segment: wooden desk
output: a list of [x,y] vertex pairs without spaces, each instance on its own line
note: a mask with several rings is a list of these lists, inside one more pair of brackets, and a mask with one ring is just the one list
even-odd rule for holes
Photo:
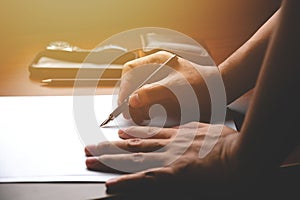
[[[39,82],[29,79],[29,74],[28,67],[38,52],[42,51],[51,40],[51,36],[45,35],[37,37],[34,35],[28,35],[16,39],[16,41],[2,42],[0,49],[0,96],[16,96],[39,95],[72,95],[73,91],[72,87],[61,88],[55,87],[43,87]],[[228,56],[246,40],[247,36],[242,36],[244,37],[234,38],[218,39],[214,40],[210,39],[205,41],[214,59],[218,64]],[[94,41],[91,41],[80,40],[75,38],[74,41],[78,41],[77,46],[88,48],[93,48],[100,42],[95,36]],[[111,87],[106,87],[97,88],[97,94],[111,94],[112,90]]]
[[[37,38],[33,35],[28,35],[21,38],[21,42],[12,42],[1,46],[0,63],[0,96],[12,96],[45,95],[73,95],[73,87],[48,87],[42,86],[40,82],[29,79],[29,73],[28,68],[31,63],[36,55],[38,53],[43,50],[50,41],[51,36],[44,35],[40,38]],[[97,94],[110,94],[113,90],[109,87],[102,87],[97,89]],[[93,48],[93,44],[89,43],[89,41],[84,41],[77,44],[80,46]],[[94,44],[96,47],[97,43],[96,38]]]
[[[1,49],[0,68],[0,96],[17,96],[50,95],[72,95],[73,91],[73,87],[68,87],[64,88],[60,87],[44,87],[38,82],[29,79],[29,74],[28,67],[38,52],[40,52],[49,42],[51,37],[47,35],[36,37],[33,34],[16,39],[16,41],[3,41]],[[0,184],[0,192],[1,198],[18,200],[19,199],[27,200],[38,199],[78,199],[97,198],[106,196],[104,184],[100,183],[25,183],[12,183],[8,184]],[[209,48],[215,60],[219,63],[239,46],[246,38],[241,37],[238,40],[233,38],[224,40],[209,40],[205,41]],[[97,45],[97,38],[95,37],[93,42],[85,40],[80,41],[77,45],[87,48],[93,48],[93,45]],[[102,87],[97,89],[97,94],[111,94],[114,90],[110,87]]]
[[[55,95],[72,95],[73,91],[72,87],[63,88],[59,87],[54,88],[50,87],[44,87],[38,82],[33,81],[29,79],[28,67],[37,53],[43,49],[49,43],[49,37],[45,36],[40,38],[34,38],[31,36],[27,36],[19,39],[20,42],[5,44],[1,47],[2,51],[0,62],[0,96]],[[16,183],[14,184],[0,184],[0,191],[1,197],[6,197],[10,199],[69,199],[73,198],[80,199],[105,197],[106,196],[104,183],[71,183],[67,184],[61,183]],[[223,60],[242,44],[249,37],[245,35],[238,38],[208,39],[204,40],[211,53],[214,60],[219,63]],[[231,105],[231,109],[243,116],[247,110],[248,104],[251,97],[251,92],[249,92],[233,104]],[[98,94],[111,94],[114,90],[110,87],[99,87],[96,92]],[[299,161],[299,153],[293,153],[287,162],[292,162]],[[94,42],[82,41],[78,45],[93,48]],[[285,176],[284,181],[289,181],[291,177],[294,177],[295,172],[291,175],[289,170],[284,171]],[[239,123],[242,124],[242,118],[239,117]],[[297,168],[293,168],[293,172],[297,170]],[[300,152],[300,148],[296,151]]]
[[[2,46],[2,48],[6,50],[1,54],[0,65],[0,96],[54,95],[72,95],[73,91],[72,87],[63,88],[59,87],[54,88],[50,87],[44,87],[38,82],[33,81],[29,79],[28,67],[37,53],[43,49],[48,43],[48,37],[44,37],[35,39],[30,36],[22,38],[22,42],[10,43],[10,45]],[[1,197],[7,197],[10,199],[65,199],[78,198],[82,199],[89,198],[97,198],[106,196],[104,184],[98,183],[71,183],[67,184],[61,183],[16,183],[14,184],[1,184],[0,189]],[[214,60],[219,63],[223,60],[242,44],[249,37],[245,35],[238,38],[210,39],[204,40],[209,49]],[[233,105],[232,109],[234,110],[242,115],[246,112],[248,105],[248,101],[251,97],[251,93],[248,93]],[[97,94],[111,94],[114,90],[110,87],[102,87],[97,89]],[[86,41],[82,41],[79,45],[92,47],[93,43]]]

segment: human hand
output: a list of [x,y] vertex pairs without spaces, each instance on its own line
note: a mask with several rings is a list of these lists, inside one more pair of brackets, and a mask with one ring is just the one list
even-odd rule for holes
[[[120,87],[118,103],[119,104],[133,92],[129,99],[129,113],[124,113],[125,118],[131,118],[135,123],[140,124],[149,118],[149,108],[153,105],[158,104],[162,105],[167,113],[167,117],[178,122],[182,116],[181,110],[191,113],[192,112],[199,112],[198,107],[201,111],[201,121],[209,121],[210,117],[210,98],[207,86],[203,77],[207,78],[215,75],[217,67],[205,66],[200,66],[179,57],[176,61],[172,62],[168,65],[171,68],[166,75],[159,78],[151,83],[147,84],[140,88],[134,91],[142,80],[138,80],[146,71],[150,64],[161,64],[167,60],[173,54],[163,51],[155,53],[129,62],[124,65],[122,79]],[[177,99],[181,94],[186,102],[182,106],[182,99]],[[198,119],[192,119],[188,121],[199,121],[199,116]],[[188,94],[184,94],[185,91]]]
[[[235,180],[235,176],[239,173],[237,169],[235,155],[235,141],[237,136],[236,131],[228,127],[221,125],[211,125],[197,122],[193,122],[179,127],[169,128],[143,127],[131,127],[127,129],[119,131],[119,136],[125,140],[120,141],[100,143],[96,145],[87,146],[85,150],[87,157],[86,164],[88,169],[100,171],[113,172],[134,172],[133,174],[123,175],[115,179],[107,181],[106,185],[109,193],[128,193],[138,191],[151,191],[158,189],[165,191],[169,189],[173,190],[176,188],[190,188],[197,187],[196,191],[205,192],[207,188],[216,191],[226,188]],[[209,151],[207,155],[202,151]],[[215,145],[211,146],[214,141]]]

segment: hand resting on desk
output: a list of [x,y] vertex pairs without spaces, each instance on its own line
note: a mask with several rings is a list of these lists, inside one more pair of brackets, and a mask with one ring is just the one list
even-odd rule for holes
[[[223,187],[226,185],[231,186],[236,181],[234,177],[241,174],[235,163],[234,146],[235,137],[237,136],[236,131],[223,125],[212,125],[196,122],[192,122],[179,127],[169,128],[141,127],[132,127],[119,131],[119,136],[125,140],[108,143],[100,143],[96,145],[87,146],[85,150],[87,157],[86,164],[89,169],[94,170],[112,172],[123,170],[126,172],[136,172],[133,174],[125,175],[107,182],[108,192],[112,193],[141,191],[149,188],[156,189],[171,189],[177,187],[187,188],[187,186],[196,185],[203,193],[207,189],[211,189],[220,191],[219,185]],[[214,139],[217,143],[206,158],[200,158],[200,149],[208,149]],[[220,138],[215,138],[219,131],[221,131]],[[149,132],[155,134],[149,137]]]

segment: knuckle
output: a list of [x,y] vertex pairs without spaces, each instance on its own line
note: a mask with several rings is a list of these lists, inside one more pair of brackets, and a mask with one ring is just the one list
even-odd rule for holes
[[123,66],[122,73],[122,78],[121,82],[122,82],[126,79],[128,79],[132,78],[131,75],[133,73],[130,73],[132,69],[132,67],[127,66]]
[[127,73],[135,67],[134,61],[130,61],[128,62],[123,65],[122,71],[122,75],[123,77],[126,73],[127,77],[129,73]]
[[131,138],[133,139],[128,139],[127,142],[127,147],[130,149],[136,149],[138,147],[142,146],[143,142],[141,139],[137,138]]
[[149,126],[147,131],[147,135],[150,137],[152,137],[158,134],[159,132],[160,134],[160,128]]
[[131,161],[135,163],[143,163],[145,158],[144,154],[142,153],[133,153],[131,156]]
[[134,60],[126,62],[123,66],[123,70],[125,68],[132,68],[134,65],[134,61],[136,60]]

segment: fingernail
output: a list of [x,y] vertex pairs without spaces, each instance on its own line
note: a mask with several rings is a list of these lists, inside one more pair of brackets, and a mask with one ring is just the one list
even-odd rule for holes
[[125,133],[123,130],[118,130],[118,134],[122,139],[124,137]]
[[127,131],[121,130],[119,130],[118,133],[120,138],[124,139],[128,139],[131,138],[131,135],[129,135],[125,132]]
[[131,96],[129,100],[129,104],[133,107],[139,107],[141,105],[141,101],[139,95],[137,94],[135,94]]
[[87,145],[84,150],[86,155],[88,156],[92,156],[94,154],[96,147],[95,145]]
[[88,148],[89,147],[85,147],[84,149],[85,155],[89,156],[90,154],[91,156],[91,153]]
[[94,157],[88,157],[86,160],[86,166],[90,167],[94,165],[98,162],[98,159]]
[[108,180],[107,180],[105,184],[106,184],[107,187],[110,187],[114,185],[118,182],[118,178],[113,178]]

